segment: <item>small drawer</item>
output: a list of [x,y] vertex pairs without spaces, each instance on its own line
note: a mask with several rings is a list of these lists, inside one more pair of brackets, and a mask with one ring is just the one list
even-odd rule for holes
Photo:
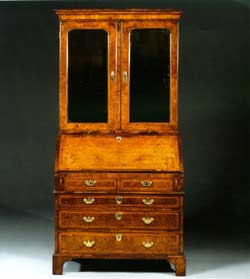
[[143,206],[143,210],[149,209],[150,211],[153,207],[157,207],[157,209],[178,209],[180,206],[180,197],[166,197],[151,195],[119,195],[120,199],[121,201],[122,199],[122,204],[130,206]]
[[94,195],[90,193],[88,194],[62,194],[58,195],[57,202],[58,205],[64,207],[82,207],[91,208],[95,207],[99,205],[104,206],[110,205],[114,205],[116,202],[116,196],[110,195],[103,196],[101,195]]
[[92,255],[96,254],[101,255],[130,255],[141,255],[145,254],[150,255],[178,254],[179,250],[179,234],[175,233],[148,233],[144,232],[140,233],[128,233],[120,231],[116,233],[78,232],[67,232],[59,233],[59,253],[82,253],[86,255]]
[[113,192],[116,190],[117,182],[117,178],[110,176],[101,175],[85,174],[72,174],[65,176],[63,181],[64,185],[64,189],[65,191],[74,192],[72,191],[79,192]]
[[151,178],[141,177],[143,178],[127,179],[122,179],[121,181],[121,185],[119,191],[121,192],[142,193],[167,193],[174,192],[174,179],[172,178]]
[[115,210],[114,212],[110,212],[88,211],[80,212],[82,211],[72,211],[60,210],[59,212],[58,227],[64,229],[73,229],[71,228],[80,229],[84,229],[109,228],[116,227],[118,224],[115,218]]
[[128,211],[120,209],[122,210],[104,212],[94,211],[71,211],[63,210],[59,211],[59,227],[63,229],[95,229],[100,228],[121,229],[125,229],[129,228],[136,229],[141,229],[145,230],[149,229],[166,230],[178,230],[180,226],[180,217],[178,212],[163,212],[163,211],[155,213],[147,212],[138,212],[138,209]]

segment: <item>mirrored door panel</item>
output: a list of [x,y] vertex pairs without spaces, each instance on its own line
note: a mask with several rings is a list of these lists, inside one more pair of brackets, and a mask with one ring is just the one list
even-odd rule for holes
[[97,30],[78,29],[72,30],[68,33],[68,116],[68,122],[81,123],[107,123],[108,119],[108,81],[107,77],[108,65],[108,33],[104,30]]
[[170,35],[167,29],[151,28],[153,29],[135,29],[130,32],[130,84],[129,88],[130,100],[130,122],[169,122],[169,106],[170,104],[169,99],[170,95],[169,93],[170,49]]

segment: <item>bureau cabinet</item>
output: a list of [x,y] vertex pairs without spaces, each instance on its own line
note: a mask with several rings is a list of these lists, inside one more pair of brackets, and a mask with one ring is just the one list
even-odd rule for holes
[[60,120],[55,167],[55,252],[53,256],[53,274],[62,274],[64,262],[77,258],[146,259],[164,259],[175,266],[176,275],[185,275],[185,260],[183,248],[183,192],[184,176],[181,151],[181,144],[178,132],[178,26],[181,12],[172,10],[142,10],[138,9],[122,10],[56,10],[60,24],[60,100],[59,104]]

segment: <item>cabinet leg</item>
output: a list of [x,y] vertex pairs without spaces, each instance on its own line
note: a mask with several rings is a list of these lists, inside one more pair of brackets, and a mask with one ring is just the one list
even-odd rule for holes
[[177,276],[185,276],[186,274],[186,263],[185,256],[169,256],[168,259],[169,262],[175,266],[176,277]]
[[63,271],[63,266],[65,262],[71,260],[71,258],[59,255],[54,254],[53,257],[53,272],[51,272],[55,275],[62,275]]

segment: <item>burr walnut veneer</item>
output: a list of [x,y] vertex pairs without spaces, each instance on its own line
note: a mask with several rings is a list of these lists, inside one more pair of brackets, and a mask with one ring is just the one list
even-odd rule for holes
[[64,262],[77,258],[146,259],[165,259],[175,267],[176,275],[185,275],[185,260],[183,248],[183,169],[180,138],[178,132],[178,24],[181,12],[172,10],[107,10],[57,10],[60,22],[60,130],[58,136],[55,169],[55,252],[53,258],[53,274],[62,274]]

